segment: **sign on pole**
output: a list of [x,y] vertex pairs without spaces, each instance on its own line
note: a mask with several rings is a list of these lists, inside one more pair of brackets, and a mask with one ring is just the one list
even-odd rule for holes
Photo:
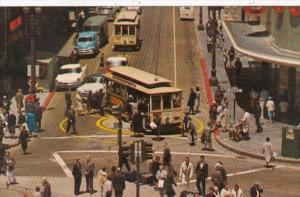
[[[31,77],[31,73],[32,75],[31,70],[31,65],[27,65],[27,76],[30,77]],[[36,77],[39,77],[39,65],[36,65],[35,68],[35,73]]]

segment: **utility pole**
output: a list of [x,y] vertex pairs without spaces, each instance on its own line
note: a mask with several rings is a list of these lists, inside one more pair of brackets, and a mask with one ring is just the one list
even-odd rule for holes
[[137,150],[136,165],[137,170],[136,185],[136,197],[139,197],[140,195],[140,149],[141,141],[137,141]]
[[217,86],[218,84],[218,79],[216,75],[216,30],[217,26],[216,15],[216,10],[213,6],[212,8],[213,16],[212,27],[213,29],[212,34],[212,64],[211,62],[212,67],[211,72],[211,76],[209,80],[211,86]]
[[198,27],[197,27],[199,31],[200,31],[204,30],[203,19],[203,10],[202,6],[200,6],[199,17],[199,22]]
[[7,52],[8,46],[8,23],[7,19],[8,13],[8,8],[6,7],[2,8],[4,9],[4,14],[3,12],[4,18],[3,16],[4,28],[3,26],[4,30],[4,54],[3,58],[6,62],[7,59],[8,51]]
[[118,127],[119,125],[118,130],[118,141],[119,149],[118,153],[119,157],[119,167],[121,168],[123,160],[122,147],[122,113],[121,106],[119,106],[119,114],[118,118],[119,122]]
[[30,37],[30,54],[31,74],[31,93],[34,94],[36,93],[36,46],[35,40],[37,36],[38,36],[40,32],[39,31],[40,26],[39,21],[41,16],[40,15],[42,10],[40,9],[42,8],[35,8],[34,10],[29,7],[24,7],[23,10],[25,18],[26,29],[25,34]]

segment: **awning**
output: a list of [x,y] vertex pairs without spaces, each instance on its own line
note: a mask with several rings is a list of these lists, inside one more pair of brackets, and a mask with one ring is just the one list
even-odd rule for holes
[[236,51],[246,56],[252,57],[252,58],[267,62],[281,65],[292,66],[297,67],[295,66],[300,66],[300,52],[295,52],[289,51],[285,49],[280,48],[273,43],[273,38],[265,29],[262,25],[250,25],[247,23],[238,22],[224,21],[223,24],[224,28]]

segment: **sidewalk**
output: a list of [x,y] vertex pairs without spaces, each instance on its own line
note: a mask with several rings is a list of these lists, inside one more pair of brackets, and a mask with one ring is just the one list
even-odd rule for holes
[[[250,140],[237,143],[229,139],[229,133],[223,133],[215,139],[219,144],[228,149],[239,154],[246,155],[255,158],[264,159],[262,152],[263,144],[265,141],[266,137],[270,137],[273,149],[274,152],[278,153],[277,161],[287,162],[300,163],[300,159],[295,159],[291,158],[281,157],[281,144],[282,126],[291,126],[277,122],[276,122],[271,125],[267,124],[267,120],[262,121],[266,124],[263,124],[263,132],[259,134],[255,133],[256,128],[254,116],[251,114],[250,133]],[[219,84],[224,90],[228,90],[231,86],[230,81],[234,81],[232,79],[230,80],[226,71],[224,67],[222,53],[216,48],[216,64],[217,76],[219,80]],[[202,31],[195,30],[199,33],[197,33],[199,45],[201,49],[202,56],[205,60],[208,77],[210,76],[211,68],[211,53],[208,53],[206,47],[206,30]],[[233,115],[233,102],[234,94],[227,91],[226,94],[229,99],[229,112]],[[243,69],[251,67],[247,63],[253,59],[242,56],[240,58],[243,65]],[[232,45],[224,29],[223,31],[225,41],[224,45],[227,49]],[[243,113],[243,109],[238,105],[236,107],[236,120],[242,117]],[[203,9],[203,23],[205,27],[207,20],[207,9]],[[214,97],[214,90],[212,90],[212,95],[208,95],[208,97]],[[199,17],[199,10],[197,10],[196,16]],[[199,18],[196,18],[196,25],[198,24]],[[248,73],[244,73],[247,77],[251,77]],[[208,89],[212,87],[206,87]]]
[[[20,128],[16,128],[15,138],[14,139],[10,138],[10,135],[8,131],[5,132],[5,136],[3,140],[3,144],[10,145],[8,146],[13,147],[17,145],[18,143],[18,137],[20,132],[19,129]],[[50,93],[37,93],[37,97],[38,97],[42,106],[46,108],[52,97],[54,93],[48,92]],[[17,123],[18,121],[18,113],[15,100],[14,97],[11,100],[11,106],[10,113],[12,113],[16,115],[17,117]],[[26,97],[26,96],[27,95],[23,96]]]
[[[41,186],[41,182],[43,177],[16,177],[18,184],[12,185],[6,190],[6,185],[7,177],[3,176],[0,176],[0,196],[22,196],[22,195],[26,188],[30,191],[33,191],[35,186]],[[65,177],[46,177],[51,186],[52,197],[74,197],[73,191],[74,185],[74,179]],[[158,191],[155,191],[154,188],[147,185],[140,185],[140,196],[145,196],[142,194],[147,194],[146,196],[159,196]],[[134,183],[126,182],[124,193],[123,197],[131,197],[135,196],[136,192],[136,184]],[[80,194],[81,197],[94,196],[100,196],[100,187],[98,179],[94,178],[94,188],[97,192],[92,195],[86,193]],[[175,191],[178,196],[183,189],[183,186],[174,187]],[[85,183],[85,179],[83,176],[81,186],[81,191],[85,191],[86,184]]]

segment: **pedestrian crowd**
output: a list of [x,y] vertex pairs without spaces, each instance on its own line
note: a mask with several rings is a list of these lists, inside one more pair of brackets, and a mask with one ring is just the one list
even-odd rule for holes
[[[240,187],[236,182],[231,188],[229,184],[228,185],[227,172],[224,165],[222,161],[217,162],[215,165],[211,175],[211,185],[207,187],[207,183],[209,174],[209,166],[206,160],[204,155],[200,155],[199,159],[195,166],[190,160],[190,156],[186,156],[182,162],[179,167],[179,173],[177,173],[173,167],[172,162],[172,155],[169,147],[167,143],[164,144],[163,158],[161,159],[159,155],[153,155],[153,159],[149,163],[149,169],[153,177],[153,184],[151,184],[161,197],[165,196],[172,197],[177,196],[173,186],[178,186],[174,179],[178,176],[181,185],[183,185],[183,190],[180,194],[181,197],[185,197],[189,194],[196,194],[202,197],[243,197],[244,195],[243,191]],[[263,191],[258,183],[255,183],[250,189],[250,197],[259,197]],[[198,191],[195,193],[191,187],[191,182],[192,178],[196,178],[196,187]],[[208,191],[205,190],[208,188]]]

